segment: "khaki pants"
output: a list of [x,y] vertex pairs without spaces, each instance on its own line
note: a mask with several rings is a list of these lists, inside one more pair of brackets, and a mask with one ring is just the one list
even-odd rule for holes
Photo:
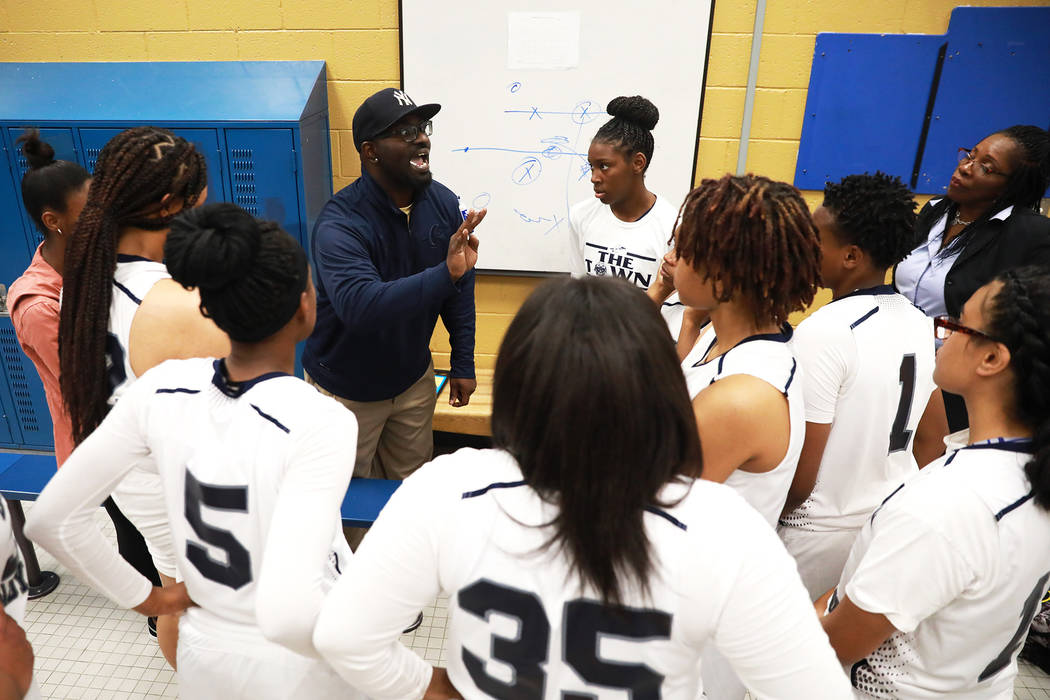
[[[355,401],[335,395],[321,387],[307,374],[304,378],[323,394],[337,400],[354,413],[358,424],[358,442],[354,473],[358,477],[394,479],[404,479],[433,457],[433,418],[436,402],[433,362],[431,362],[423,376],[402,393],[390,399],[370,402]],[[362,528],[344,528],[349,543],[355,550],[367,530]]]

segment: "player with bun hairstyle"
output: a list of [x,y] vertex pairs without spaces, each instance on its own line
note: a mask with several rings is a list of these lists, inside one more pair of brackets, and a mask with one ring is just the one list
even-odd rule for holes
[[[178,675],[180,697],[223,700],[234,698],[355,698],[357,693],[316,657],[311,637],[322,598],[352,556],[342,533],[339,510],[353,471],[357,424],[352,414],[293,375],[296,345],[311,333],[315,319],[315,294],[305,253],[275,222],[258,221],[236,205],[221,203],[186,212],[174,220],[163,251],[174,281],[200,292],[201,308],[232,340],[228,357],[167,361],[143,374],[128,390],[100,426],[78,447],[62,472],[49,483],[31,513],[26,531],[78,575],[123,607],[150,614],[189,608],[179,622]],[[92,511],[136,463],[147,465],[161,479],[183,583],[159,590],[122,561],[93,523]]]
[[627,97],[620,96],[609,102],[606,111],[613,117],[601,127],[591,141],[588,154],[594,198],[575,204],[569,212],[569,268],[572,275],[619,276],[646,290],[658,280],[662,256],[667,252],[677,213],[673,205],[646,188],[645,174],[653,158],[654,142],[652,131],[658,122],[659,112],[650,101],[641,96]]
[[69,161],[55,160],[53,147],[40,139],[39,130],[29,129],[17,140],[29,167],[22,180],[22,195],[25,209],[44,238],[24,274],[12,283],[8,292],[7,305],[15,332],[23,349],[34,364],[44,386],[46,398],[53,425],[56,460],[59,468],[73,449],[72,427],[61,397],[58,339],[62,277],[66,247],[87,197],[91,176],[82,166]]
[[1017,654],[1050,581],[1050,298],[1050,269],[1030,267],[1003,272],[968,299],[958,320],[943,316],[934,320],[937,336],[944,341],[937,354],[934,379],[943,390],[963,397],[970,420],[968,435],[960,436],[963,447],[932,463],[889,495],[864,526],[853,547],[837,587],[817,605],[830,611],[822,622],[842,662],[851,665],[851,678],[859,697],[1011,697],[1017,672]]
[[[782,698],[843,698],[849,686],[821,634],[792,562],[766,523],[726,486],[699,479],[700,448],[681,370],[664,322],[646,295],[621,280],[563,278],[543,284],[522,306],[502,342],[495,368],[492,421],[494,450],[465,449],[438,458],[409,477],[391,498],[356,554],[352,575],[342,577],[326,601],[314,636],[318,647],[341,675],[375,700],[466,698],[654,698],[696,700],[700,649],[710,643],[720,647],[762,696]],[[450,595],[449,666],[446,675],[398,642],[403,622],[442,591]]]
[[[85,439],[138,376],[165,359],[225,355],[229,349],[229,339],[199,312],[200,297],[171,281],[164,265],[164,242],[175,214],[207,200],[206,165],[203,157],[189,142],[164,129],[145,126],[125,130],[106,143],[98,157],[88,197],[67,250],[59,337],[62,395],[71,418],[75,443]],[[143,470],[135,469],[104,504],[114,523],[121,554],[136,570],[158,584],[175,580],[175,558],[159,482]],[[176,627],[174,618],[150,621],[168,661],[174,661]]]
[[879,173],[848,176],[825,187],[823,204],[812,214],[821,239],[823,283],[833,292],[833,300],[802,321],[793,337],[794,351],[803,369],[806,429],[805,441],[778,530],[813,600],[836,584],[855,537],[871,513],[900,482],[918,471],[911,444],[933,388],[934,343],[931,320],[885,282],[888,269],[909,253],[915,242],[915,198],[899,178]]

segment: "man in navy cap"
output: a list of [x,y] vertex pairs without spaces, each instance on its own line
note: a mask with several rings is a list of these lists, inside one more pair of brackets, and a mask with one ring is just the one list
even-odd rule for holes
[[355,113],[352,123],[354,142],[362,161],[362,176],[333,196],[321,211],[314,230],[312,250],[317,280],[317,323],[301,358],[310,382],[348,407],[357,417],[359,431],[355,475],[401,480],[432,457],[432,419],[436,402],[433,365],[429,345],[439,314],[449,333],[451,342],[450,404],[465,407],[476,386],[473,357],[475,334],[474,275],[479,240],[472,234],[486,210],[461,215],[456,195],[432,178],[429,162],[431,119],[441,108],[436,104],[417,105],[404,91],[387,87],[368,98]]

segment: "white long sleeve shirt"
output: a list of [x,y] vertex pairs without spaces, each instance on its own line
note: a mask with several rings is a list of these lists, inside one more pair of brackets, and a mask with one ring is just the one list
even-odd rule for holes
[[253,630],[300,653],[315,656],[311,635],[323,597],[351,556],[341,530],[339,509],[353,471],[357,424],[351,412],[295,377],[274,372],[243,383],[228,382],[219,359],[170,360],[147,372],[129,388],[99,428],[78,447],[42,493],[30,515],[25,532],[90,585],[124,608],[136,607],[148,597],[152,585],[121,558],[93,522],[93,512],[134,465],[160,475],[178,557],[178,568],[196,605],[186,614],[206,618],[214,629],[226,625],[245,633]]

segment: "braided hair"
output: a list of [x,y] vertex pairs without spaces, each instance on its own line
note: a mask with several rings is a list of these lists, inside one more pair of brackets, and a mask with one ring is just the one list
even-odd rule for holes
[[299,244],[275,222],[259,220],[234,204],[217,203],[182,212],[174,219],[164,247],[166,265],[173,279],[186,288],[198,288],[201,299],[201,311],[236,342],[253,343],[269,337],[286,325],[299,307],[301,295],[307,286],[309,271],[305,254]]
[[639,96],[628,97],[622,96],[615,98],[608,103],[606,110],[613,118],[600,127],[592,141],[614,145],[629,159],[636,153],[641,153],[646,157],[645,169],[647,169],[653,157],[654,143],[652,132],[659,119],[659,112],[655,105],[646,98]]
[[915,229],[916,215],[914,196],[899,178],[878,171],[874,174],[849,175],[837,183],[826,183],[823,206],[834,215],[839,243],[857,246],[870,256],[876,267],[884,269],[895,264],[911,253],[921,240]]
[[[1050,132],[1034,125],[1015,125],[994,133],[1010,138],[1017,147],[1018,160],[1008,178],[1004,190],[980,217],[970,224],[942,250],[942,255],[950,255],[962,250],[975,230],[997,213],[1010,206],[1038,210],[1042,196],[1050,186]],[[949,215],[958,211],[958,207],[952,203]]]
[[1033,458],[1025,466],[1035,502],[1042,508],[1050,510],[1050,268],[1026,267],[1005,272],[994,278],[1002,285],[992,300],[986,303],[988,320],[986,332],[1006,345],[1010,352],[1010,363],[1013,373],[1014,417],[1033,429]]
[[162,216],[163,198],[167,195],[185,207],[192,207],[206,186],[206,166],[203,156],[188,142],[164,129],[145,126],[125,130],[109,141],[99,154],[86,203],[66,251],[59,335],[61,391],[72,421],[74,441],[79,443],[99,425],[107,412],[107,398],[110,393],[105,356],[117,243],[122,228],[129,227],[160,231],[168,228],[174,215]]
[[799,191],[789,184],[754,175],[736,176],[728,174],[717,180],[706,179],[688,194],[681,208],[676,236],[676,253],[685,264],[702,267],[707,279],[717,281],[722,287],[718,301],[725,302],[738,295],[745,297],[752,306],[757,325],[783,324],[790,313],[811,304],[820,281],[821,252],[818,233],[807,206]]
[[29,215],[41,234],[47,236],[50,232],[41,219],[46,208],[64,214],[67,210],[67,201],[70,195],[79,190],[91,177],[90,173],[77,163],[63,160],[56,160],[53,147],[41,139],[38,129],[27,129],[23,135],[17,139],[16,144],[20,145],[22,153],[29,165],[29,169],[22,178],[21,187],[23,202]]

